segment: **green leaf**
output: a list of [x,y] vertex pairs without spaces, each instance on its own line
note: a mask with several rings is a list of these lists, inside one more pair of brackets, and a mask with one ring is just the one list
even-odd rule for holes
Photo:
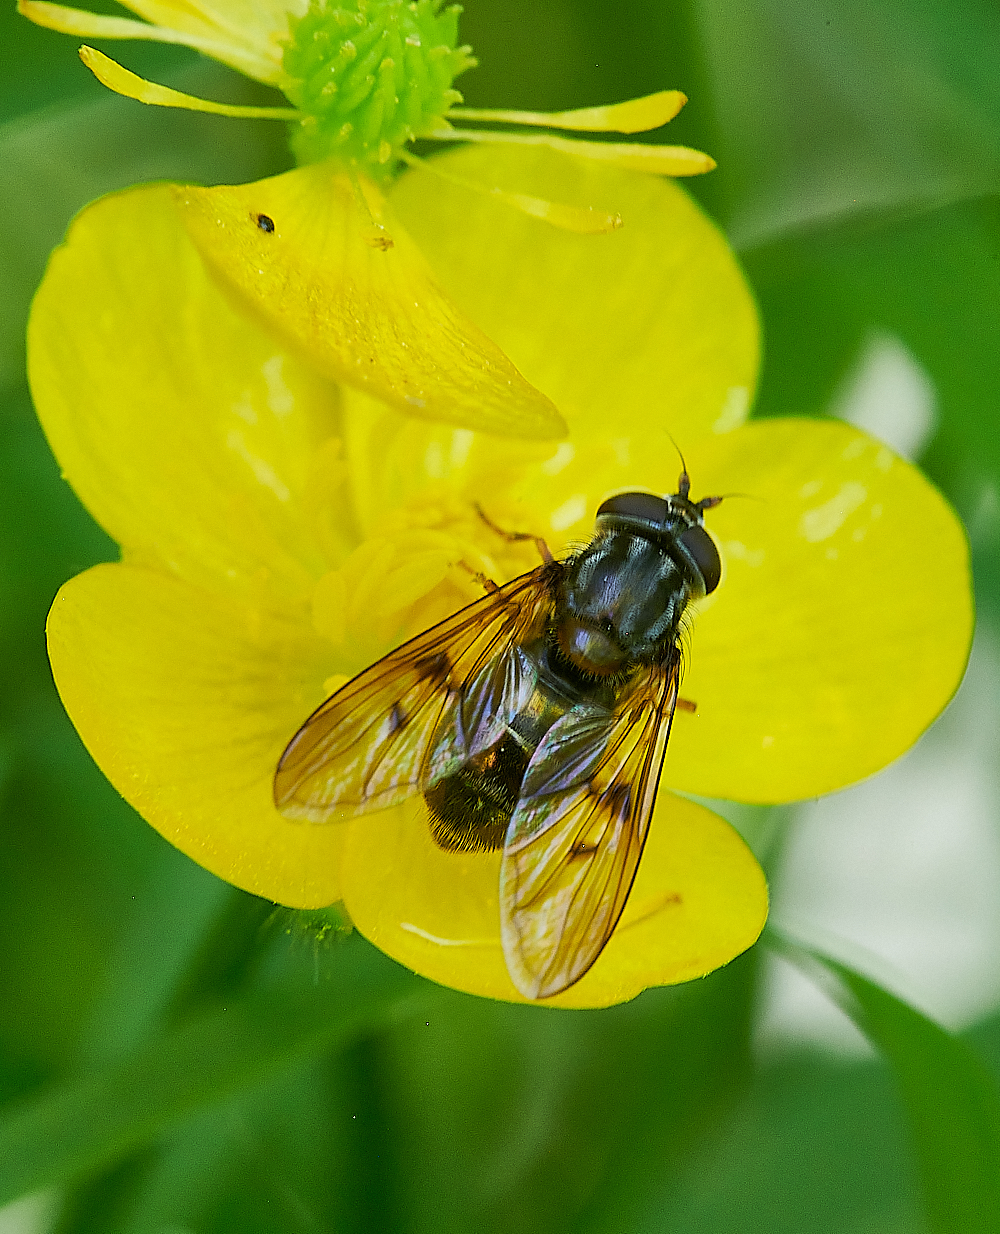
[[121,1063],[82,1078],[10,1110],[0,1121],[0,1204],[31,1191],[86,1173],[153,1139],[185,1117],[250,1088],[315,1053],[343,1043],[397,1016],[427,985],[356,939],[342,947],[328,983],[314,989],[260,990],[199,1015],[153,1041]]
[[822,0],[696,0],[725,144],[714,150],[730,202],[729,230],[738,247],[842,217],[972,198],[995,189],[1000,175],[1000,95],[996,73],[989,70],[1000,51],[1000,14],[987,0],[886,0],[875,6],[864,0],[842,0],[834,6]]
[[396,1187],[367,1202],[367,1229],[390,1229],[396,1212],[408,1234],[508,1234],[613,1234],[656,1226],[657,1213],[681,1163],[724,1126],[752,1080],[750,1044],[756,959],[749,953],[703,979],[681,986],[648,990],[630,1003],[596,1011],[569,1011],[501,1004],[445,991],[425,1024],[401,1025],[372,1043],[367,1072],[382,1078],[381,1089],[365,1104],[385,1103],[381,1126],[390,1130],[378,1144],[379,1166],[389,1163]]
[[796,944],[769,927],[767,939],[784,956],[820,985],[893,1066],[909,1122],[921,1176],[929,1230],[934,1234],[996,1234],[1000,1229],[1000,1093],[993,1077],[971,1048],[909,1005],[845,965],[817,951]]

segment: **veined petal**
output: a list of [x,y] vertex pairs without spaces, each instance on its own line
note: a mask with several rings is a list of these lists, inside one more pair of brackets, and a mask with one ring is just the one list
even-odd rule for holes
[[474,192],[442,184],[426,171],[409,171],[393,186],[390,203],[429,260],[446,293],[501,347],[530,382],[550,397],[570,423],[573,443],[669,431],[682,445],[721,422],[730,428],[744,420],[756,382],[759,336],[756,308],[726,240],[681,188],[669,182],[620,172],[541,149],[492,147],[488,150],[467,148],[441,157],[442,167],[465,179],[547,199],[622,213],[622,230],[597,237],[563,233]]
[[46,0],[18,0],[18,11],[37,25],[79,37],[107,39],[133,39],[189,46],[252,77],[275,83],[280,75],[272,59],[262,56],[242,42],[221,36],[211,27],[199,23],[194,29],[176,28],[160,25],[152,25],[130,19],[104,15],[51,3]]
[[[690,980],[723,965],[754,943],[767,917],[767,891],[762,872],[741,838],[725,821],[695,803],[661,792],[638,874],[621,921],[594,967],[571,989],[543,1003],[549,1007],[599,1007],[629,1000],[647,987]],[[478,995],[519,1002],[528,1001],[515,988],[505,968],[500,938],[498,890],[500,854],[447,853],[436,847],[431,838],[421,801],[350,824],[342,872],[345,903],[358,929],[378,947],[408,967],[437,982]]]
[[181,212],[205,260],[271,327],[304,352],[326,375],[354,384],[410,415],[502,435],[533,438],[560,437],[566,428],[554,405],[525,380],[500,349],[442,296],[424,260],[403,229],[385,210],[377,188],[364,184],[369,217],[347,177],[325,164],[307,166],[257,184],[207,189],[188,187],[176,191]]
[[721,548],[724,570],[721,584],[694,618],[683,694],[697,702],[698,714],[676,716],[663,782],[689,792],[755,802],[780,802],[819,796],[876,772],[905,751],[938,714],[958,686],[966,664],[973,624],[968,552],[963,528],[947,503],[917,469],[862,432],[838,421],[766,420],[692,447],[687,460],[699,493],[743,492],[752,499],[730,498],[705,519]]
[[243,49],[247,65],[219,57],[239,70],[270,84],[279,85],[282,79],[281,66],[284,42],[289,36],[289,16],[298,16],[305,12],[309,0],[122,0],[123,5],[154,24],[179,30],[223,39],[232,45]]
[[131,559],[151,563],[205,587],[238,596],[249,611],[308,612],[314,582],[352,548],[349,513],[339,516],[341,545],[320,538],[316,489],[335,504],[346,475],[335,449],[318,449],[340,429],[337,390],[293,357],[250,320],[234,311],[208,274],[175,211],[169,186],[153,186],[110,196],[83,211],[72,224],[65,243],[55,251],[33,305],[28,332],[29,374],[36,408],[61,468],[86,506]]
[[320,907],[340,897],[339,868],[345,833],[341,827],[306,827],[286,821],[276,810],[271,798],[274,767],[286,741],[316,701],[314,681],[322,676],[325,647],[294,624],[254,618],[205,592],[158,572],[117,565],[95,567],[63,585],[47,621],[50,662],[63,703],[92,756],[117,789],[164,837],[203,866],[237,886],[294,907]]

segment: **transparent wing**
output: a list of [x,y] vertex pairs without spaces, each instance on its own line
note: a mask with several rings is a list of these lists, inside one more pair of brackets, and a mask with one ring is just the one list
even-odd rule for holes
[[313,713],[290,742],[279,763],[274,782],[274,802],[285,816],[319,822],[348,817],[394,805],[456,770],[467,759],[501,738],[507,720],[524,705],[534,686],[534,669],[518,647],[542,632],[552,604],[552,586],[561,566],[550,562],[492,592],[393,651],[340,688]]
[[624,909],[646,838],[677,695],[678,660],[650,670],[612,712],[576,707],[555,723],[532,757],[506,837],[500,884],[501,926],[507,967],[516,986],[529,999],[550,997],[577,982],[600,955]]

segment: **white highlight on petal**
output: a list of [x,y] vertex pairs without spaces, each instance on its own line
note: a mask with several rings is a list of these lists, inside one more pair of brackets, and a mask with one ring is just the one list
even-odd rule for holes
[[248,389],[243,391],[239,400],[233,406],[233,410],[238,417],[249,425],[253,426],[258,423],[258,415],[253,403],[251,391]]
[[449,456],[449,462],[452,469],[456,470],[461,468],[467,461],[475,436],[473,431],[465,429],[457,429],[453,431]]
[[722,543],[723,555],[727,560],[740,560],[752,567],[759,567],[765,559],[767,553],[762,549],[751,550],[740,541],[730,540]]
[[573,461],[576,453],[575,448],[571,442],[561,442],[552,456],[540,465],[540,471],[547,476],[554,476],[558,474]]
[[808,541],[814,543],[827,539],[838,531],[850,514],[862,504],[867,496],[867,488],[858,482],[851,481],[843,484],[835,496],[825,503],[802,514],[799,525],[799,533]]
[[911,459],[919,455],[935,428],[937,417],[937,398],[934,386],[926,371],[899,338],[887,332],[876,332],[867,340],[855,366],[848,376],[831,409],[834,414],[864,430],[887,444],[899,455]]
[[285,358],[282,354],[276,354],[261,367],[267,385],[268,405],[276,416],[283,418],[290,414],[295,408],[295,397],[284,380],[283,369]]
[[289,490],[279,477],[270,464],[253,453],[250,449],[241,431],[233,428],[227,436],[227,445],[248,465],[257,481],[272,491],[281,502],[288,502],[291,495]]
[[425,940],[440,946],[453,947],[486,947],[495,945],[492,940],[482,939],[451,939],[435,935],[409,922],[400,922],[400,928]]
[[733,386],[728,389],[721,413],[712,426],[712,431],[717,434],[726,433],[738,427],[745,421],[749,406],[749,389],[744,386]]
[[585,495],[577,494],[570,498],[555,510],[551,514],[549,522],[552,529],[558,531],[564,530],[584,518],[587,510],[587,500]]
[[431,440],[426,449],[424,459],[424,469],[431,478],[439,479],[444,476],[445,471],[443,450],[439,441]]

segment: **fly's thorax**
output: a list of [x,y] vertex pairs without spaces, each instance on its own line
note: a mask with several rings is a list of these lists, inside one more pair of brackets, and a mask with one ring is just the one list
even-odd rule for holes
[[705,593],[702,579],[677,546],[671,533],[647,533],[630,526],[613,526],[615,521],[605,516],[592,543],[566,565],[556,617],[556,636],[560,652],[579,670],[599,677],[620,673],[637,664],[659,662],[674,644],[683,613],[690,600]]

